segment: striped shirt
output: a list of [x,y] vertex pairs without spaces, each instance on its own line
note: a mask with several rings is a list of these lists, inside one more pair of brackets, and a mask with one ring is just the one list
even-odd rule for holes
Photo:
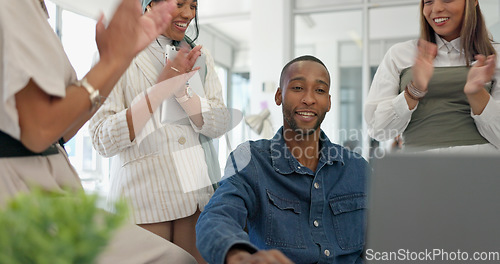
[[117,84],[104,104],[89,122],[89,128],[94,148],[103,156],[112,158],[111,180],[108,200],[112,202],[119,198],[125,197],[130,203],[135,222],[139,224],[170,221],[192,215],[198,207],[201,211],[213,193],[208,177],[204,153],[199,141],[199,133],[215,139],[227,131],[229,124],[229,113],[223,102],[221,85],[214,68],[214,62],[207,50],[201,49],[207,56],[207,71],[204,88],[206,97],[200,98],[204,124],[200,129],[193,125],[166,124],[147,137],[138,145],[134,139],[131,143],[126,118],[126,112],[135,98],[143,95],[144,91],[156,83],[156,78],[163,67],[164,50],[155,41],[136,57],[126,72]]

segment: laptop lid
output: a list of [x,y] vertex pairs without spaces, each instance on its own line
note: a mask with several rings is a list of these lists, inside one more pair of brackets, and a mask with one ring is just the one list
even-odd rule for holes
[[426,154],[400,154],[392,155],[373,161],[374,173],[369,182],[368,199],[367,234],[365,252],[366,263],[400,263],[404,261],[418,261],[424,263],[448,263],[460,261],[467,263],[498,263],[500,259],[500,155]]

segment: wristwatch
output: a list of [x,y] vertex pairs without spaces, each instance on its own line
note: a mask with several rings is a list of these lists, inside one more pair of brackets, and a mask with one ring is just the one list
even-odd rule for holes
[[100,96],[99,90],[95,89],[91,84],[90,85],[85,77],[81,80],[76,82],[75,85],[78,86],[83,87],[89,94],[89,99],[91,103],[91,111],[92,111],[99,107],[102,103],[102,96]]
[[185,95],[183,95],[182,97],[178,97],[174,98],[176,99],[178,103],[183,103],[189,100],[193,95],[193,93],[190,87],[188,82],[186,82],[185,89]]

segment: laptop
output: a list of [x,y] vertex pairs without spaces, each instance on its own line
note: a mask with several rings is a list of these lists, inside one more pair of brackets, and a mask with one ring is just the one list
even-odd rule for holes
[[500,155],[486,154],[394,154],[372,161],[374,172],[369,181],[368,188],[367,232],[365,251],[365,263],[403,263],[407,262],[430,263],[500,263]]

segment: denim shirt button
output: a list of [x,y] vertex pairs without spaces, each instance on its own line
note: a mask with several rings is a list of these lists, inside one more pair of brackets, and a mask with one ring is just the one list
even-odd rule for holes
[[330,256],[330,251],[328,250],[324,250],[325,257],[326,255],[327,257]]
[[313,223],[315,227],[318,227],[319,225],[319,223],[316,219]]
[[320,186],[319,185],[316,181],[314,184],[314,188],[317,189],[319,189]]

